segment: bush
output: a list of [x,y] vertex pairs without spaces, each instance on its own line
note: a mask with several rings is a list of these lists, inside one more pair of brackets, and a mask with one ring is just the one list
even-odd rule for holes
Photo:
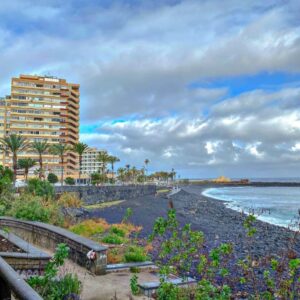
[[41,200],[40,198],[31,196],[31,198],[24,199],[24,197],[20,198],[16,200],[12,209],[12,215],[17,218],[32,221],[39,221],[48,223],[50,221],[51,213],[50,209],[42,205]]
[[64,180],[67,185],[75,185],[75,181],[74,178],[70,177],[66,177],[68,178],[64,178],[66,179]]
[[128,247],[124,255],[124,258],[125,262],[144,262],[148,260],[149,259],[144,249],[145,248],[143,248],[139,246],[133,245]]
[[59,268],[63,265],[65,260],[69,254],[69,248],[64,244],[59,244],[53,257],[48,263],[45,269],[45,275],[41,276],[34,276],[28,279],[28,284],[32,287],[46,300],[53,300],[68,299],[67,296],[72,294],[75,295],[79,295],[81,291],[81,283],[78,279],[77,275],[75,275],[68,273],[61,277],[58,276],[58,272]]
[[107,235],[100,240],[103,242],[109,244],[114,244],[119,245],[123,243],[124,243],[124,242],[123,238],[122,238],[115,234],[111,234],[111,233]]
[[36,178],[32,178],[34,179],[29,179],[27,188],[29,192],[33,194],[34,195],[42,197],[45,199],[53,199],[55,194],[53,186],[49,183],[51,182],[41,180]]
[[91,237],[98,234],[102,234],[109,226],[104,220],[100,219],[98,220],[87,220],[73,226],[69,228],[71,231],[79,235],[81,235],[87,237]]
[[45,202],[41,197],[33,196],[30,194],[23,194],[12,202],[12,206],[8,212],[8,214],[17,218],[32,221],[39,221],[56,225],[62,225],[63,219],[62,215],[59,208],[57,204],[49,201]]
[[110,229],[110,233],[114,234],[120,237],[125,237],[125,230],[122,229],[118,227],[114,226],[113,225]]
[[67,207],[78,208],[82,206],[82,202],[81,201],[78,197],[76,193],[69,193],[65,192],[59,197],[58,202],[58,204],[63,207]]
[[57,175],[53,173],[49,173],[47,178],[50,183],[54,184],[58,182],[58,176]]

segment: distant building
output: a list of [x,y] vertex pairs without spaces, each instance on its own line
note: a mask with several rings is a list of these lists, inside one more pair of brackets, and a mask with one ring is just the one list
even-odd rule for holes
[[97,160],[97,158],[100,152],[104,150],[99,150],[95,148],[88,148],[84,153],[82,159],[82,166],[81,170],[82,174],[89,175],[93,174],[94,173],[98,173],[102,165],[102,163]]
[[[30,141],[47,141],[52,145],[60,143],[65,143],[71,146],[78,142],[79,138],[79,101],[80,95],[79,88],[79,84],[68,83],[65,79],[60,79],[55,77],[24,75],[11,79],[11,94],[10,96],[0,100],[0,136],[13,134],[18,134],[26,138]],[[48,153],[43,156],[44,165],[47,173],[52,172],[58,174],[60,173],[60,166],[59,157]],[[65,158],[65,175],[72,176],[78,172],[78,158],[75,153],[69,152]],[[19,158],[31,158],[38,161],[38,155],[31,150],[19,153]],[[12,162],[11,156],[6,155],[3,159],[3,164],[12,167]]]

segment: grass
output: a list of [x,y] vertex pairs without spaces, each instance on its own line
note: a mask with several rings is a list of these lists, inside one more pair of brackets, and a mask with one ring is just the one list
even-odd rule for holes
[[118,205],[126,200],[114,200],[112,201],[101,203],[100,203],[89,205],[84,205],[82,206],[86,209],[94,210],[92,209],[97,209],[106,208],[111,206]]
[[171,190],[167,189],[160,189],[162,190],[158,190],[157,193],[158,194],[163,193],[167,193]]

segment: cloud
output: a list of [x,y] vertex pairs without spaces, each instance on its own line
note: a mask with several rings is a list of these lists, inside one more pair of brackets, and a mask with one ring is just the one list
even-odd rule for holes
[[[9,93],[10,77],[23,73],[52,74],[81,84],[81,138],[90,144],[115,152],[131,164],[142,163],[147,156],[151,159],[152,169],[178,167],[183,174],[197,176],[214,175],[225,171],[233,175],[248,174],[254,174],[262,165],[266,175],[274,173],[270,165],[295,168],[299,165],[298,150],[299,135],[300,29],[299,14],[300,6],[299,1],[263,1],[259,3],[248,0],[204,1],[189,0],[185,1],[92,1],[84,2],[72,0],[62,1],[13,0],[2,4],[0,8],[0,48],[1,60],[0,91],[2,95]],[[252,86],[250,91],[233,94],[230,82],[221,86],[217,84],[220,79],[249,78],[258,74],[266,76],[279,73],[294,74],[293,83],[285,82],[272,88]]]

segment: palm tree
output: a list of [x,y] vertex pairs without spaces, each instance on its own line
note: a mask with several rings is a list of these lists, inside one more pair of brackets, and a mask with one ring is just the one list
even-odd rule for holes
[[61,180],[60,178],[61,185],[63,185],[64,177],[64,157],[66,153],[67,152],[71,150],[68,145],[64,144],[56,144],[52,146],[50,150],[54,155],[58,155],[60,157],[61,171]]
[[146,174],[146,176],[148,171],[147,167],[150,162],[150,160],[149,159],[145,159],[145,162],[144,160]]
[[24,151],[29,145],[28,140],[20,135],[14,134],[9,135],[3,138],[0,138],[0,142],[4,148],[4,151],[8,150],[12,153],[13,165],[13,173],[14,171],[13,181],[14,185],[15,185],[17,173],[17,166],[18,168],[17,159],[18,153]]
[[41,179],[43,176],[43,160],[42,155],[46,153],[49,149],[50,146],[47,141],[34,141],[31,146],[32,150],[38,154],[39,156],[39,178]]
[[101,174],[104,175],[106,170],[106,166],[109,161],[109,157],[110,157],[107,152],[108,151],[100,151],[98,155],[97,160],[102,163],[100,170],[101,168]]
[[109,156],[109,162],[111,165],[112,174],[114,174],[114,165],[115,163],[120,161],[120,159],[118,157],[114,156]]
[[118,175],[118,179],[123,182],[125,181],[126,173],[126,169],[124,168],[119,168],[117,171]]
[[18,166],[20,169],[24,169],[24,175],[26,182],[27,180],[30,167],[31,169],[35,164],[36,166],[36,161],[30,158],[25,158],[23,159],[19,159],[18,162]]
[[81,142],[76,143],[73,147],[73,151],[78,154],[79,158],[79,181],[80,183],[82,168],[82,157],[84,153],[88,148],[88,145]]

